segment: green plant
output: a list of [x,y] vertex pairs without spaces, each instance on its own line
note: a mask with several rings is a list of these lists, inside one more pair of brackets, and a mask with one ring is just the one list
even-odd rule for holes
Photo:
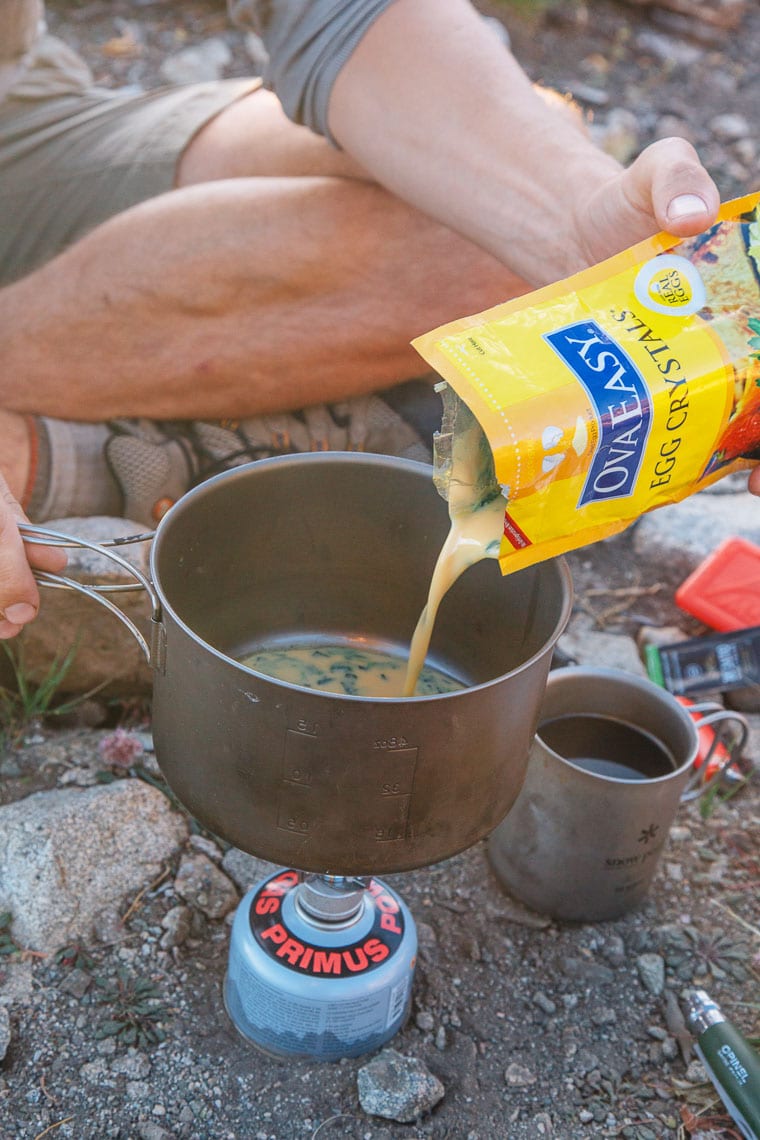
[[78,943],[74,943],[58,949],[53,957],[56,964],[72,969],[91,970],[94,965],[94,961]]
[[10,930],[13,915],[9,912],[0,912],[0,956],[10,955],[18,952],[19,948],[13,939]]
[[145,1046],[165,1041],[165,1034],[160,1025],[163,1016],[170,1008],[163,1000],[159,987],[151,980],[133,978],[125,968],[119,968],[115,982],[95,977],[96,984],[103,992],[95,999],[98,1004],[111,1005],[111,1015],[96,1032],[96,1038],[114,1037],[128,1045]]
[[0,647],[10,662],[14,686],[10,687],[0,686],[0,743],[7,746],[16,742],[30,723],[39,718],[66,714],[97,689],[56,704],[56,696],[69,672],[78,649],[78,644],[73,645],[64,656],[54,659],[45,673],[37,679],[30,676],[25,660],[23,638],[17,638],[13,647],[5,642],[0,643]]
[[702,931],[691,925],[685,925],[672,932],[668,938],[666,956],[668,964],[682,979],[691,979],[696,971],[712,975],[713,979],[720,981],[728,977],[738,981],[746,981],[749,975],[748,967],[751,957],[751,949],[748,941],[740,937],[735,938],[721,931],[712,929]]
[[746,786],[752,777],[755,770],[751,770],[742,780],[731,786],[726,786],[716,779],[701,798],[699,805],[701,819],[708,819],[717,807],[728,801]]

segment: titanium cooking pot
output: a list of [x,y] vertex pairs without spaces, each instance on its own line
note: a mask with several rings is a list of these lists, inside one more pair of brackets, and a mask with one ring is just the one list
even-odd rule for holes
[[[521,788],[555,643],[569,620],[572,592],[568,568],[561,558],[503,577],[491,558],[467,570],[443,599],[427,660],[466,684],[464,690],[424,697],[378,699],[315,691],[260,674],[235,659],[263,646],[343,641],[405,653],[425,600],[433,568],[449,527],[447,506],[434,487],[430,466],[366,453],[310,453],[266,459],[225,472],[192,489],[163,517],[152,542],[150,580],[137,574],[153,601],[153,644],[149,647],[132,625],[154,670],[153,731],[157,761],[178,799],[209,830],[252,855],[307,871],[354,875],[404,871],[449,857],[487,835],[505,816]],[[24,533],[36,541],[61,537],[30,526]],[[69,580],[39,573],[42,584],[71,586]],[[92,595],[123,617],[111,601]],[[94,545],[132,571],[128,563]]]

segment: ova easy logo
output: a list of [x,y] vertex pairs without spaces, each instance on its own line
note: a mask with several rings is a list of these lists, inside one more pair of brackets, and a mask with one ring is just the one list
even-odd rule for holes
[[577,506],[623,498],[633,493],[644,455],[652,419],[652,403],[645,379],[625,350],[593,320],[584,320],[543,335],[544,339],[582,384],[595,412],[599,434],[598,443]]
[[694,314],[704,307],[706,300],[706,290],[698,271],[690,261],[676,254],[663,254],[651,259],[640,268],[634,283],[634,292],[640,303],[651,311],[677,316],[686,316]]

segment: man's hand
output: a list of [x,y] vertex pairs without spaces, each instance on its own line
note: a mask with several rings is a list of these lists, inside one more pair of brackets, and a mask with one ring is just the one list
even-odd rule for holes
[[658,141],[646,148],[630,166],[605,180],[587,199],[577,220],[582,246],[582,257],[589,264],[599,261],[663,229],[679,238],[697,234],[713,223],[720,203],[719,192],[691,144],[680,138],[674,137]]
[[65,551],[59,548],[24,544],[18,529],[18,523],[28,521],[21,508],[11,494],[3,477],[0,474],[0,639],[12,638],[30,621],[36,616],[39,606],[39,594],[31,567],[56,573],[62,570],[67,561]]

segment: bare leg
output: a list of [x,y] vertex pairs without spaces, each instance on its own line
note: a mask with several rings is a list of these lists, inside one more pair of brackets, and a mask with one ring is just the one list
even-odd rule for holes
[[236,417],[292,408],[378,389],[419,374],[425,366],[407,342],[416,334],[463,313],[477,311],[524,290],[525,285],[489,256],[368,182],[357,163],[322,139],[288,121],[274,95],[260,90],[229,106],[197,134],[178,163],[178,190],[117,216],[23,281],[0,290],[0,326],[5,366],[0,383],[0,468],[17,498],[24,489],[30,463],[25,426],[17,413],[24,411],[66,419],[96,421],[121,415],[160,418]]
[[345,179],[265,179],[224,180],[171,192],[113,218],[44,267],[0,293],[0,333],[5,365],[0,381],[0,408],[89,421],[139,415],[155,418],[235,417],[292,408],[370,391],[421,373],[421,360],[408,344],[413,336],[464,313],[478,311],[524,288],[494,259],[371,184]]
[[8,489],[16,499],[20,500],[24,494],[29,476],[31,458],[28,432],[23,417],[17,414],[0,410],[0,470],[5,477]]
[[209,121],[191,140],[178,162],[176,184],[182,186],[228,178],[329,176],[370,179],[354,159],[305,127],[296,125],[287,118],[277,97],[271,92],[260,89],[231,104]]

